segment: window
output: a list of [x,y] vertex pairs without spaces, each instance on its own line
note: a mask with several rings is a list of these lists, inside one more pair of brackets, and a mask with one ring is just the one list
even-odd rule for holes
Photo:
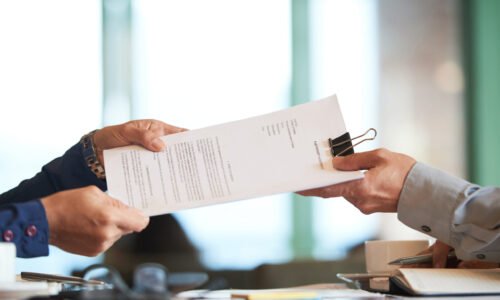
[[[290,70],[290,9],[288,1],[189,1],[152,2],[133,1],[133,17],[135,43],[134,74],[137,93],[133,118],[154,117],[176,125],[192,129],[248,117],[288,107]],[[184,211],[176,215],[195,244],[200,248],[203,261],[209,266],[215,268],[251,268],[264,261],[275,262],[289,259],[288,239],[290,234],[288,194],[247,201]]]
[[[322,0],[311,2],[311,28],[312,90],[313,98],[320,98],[333,92],[338,93],[341,108],[346,126],[352,137],[362,134],[370,127],[378,128],[377,109],[378,59],[377,55],[378,51],[377,5],[376,1],[337,1]],[[339,259],[346,255],[350,249],[365,240],[373,238],[377,235],[380,222],[379,215],[365,216],[349,203],[343,199],[316,199],[313,203],[314,236],[316,243],[314,253],[317,258],[330,259]],[[375,148],[380,140],[377,139],[355,147],[357,152]]]
[[[46,1],[1,1],[0,6],[0,55],[0,97],[3,106],[0,112],[0,190],[5,191],[15,186],[22,180],[34,176],[43,165],[61,154],[78,141],[81,135],[101,126],[101,18],[99,1],[77,1],[50,0]],[[76,264],[84,266],[95,260],[68,254],[52,246],[50,257],[33,259],[17,259],[17,271],[26,270],[60,273],[69,273]]]

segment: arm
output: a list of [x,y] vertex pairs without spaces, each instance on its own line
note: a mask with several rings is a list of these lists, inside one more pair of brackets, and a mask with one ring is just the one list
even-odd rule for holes
[[466,260],[500,261],[500,189],[492,187],[481,187],[418,162],[409,172],[400,196],[397,210],[399,219],[407,225],[415,229],[433,236],[439,240],[455,248],[459,258]]
[[44,197],[59,191],[90,185],[98,186],[102,190],[106,190],[106,185],[105,181],[98,179],[90,170],[87,166],[83,158],[82,151],[82,145],[78,143],[72,147],[62,156],[55,159],[43,166],[40,172],[30,179],[24,180],[16,187],[0,195],[0,204],[27,201]]
[[[102,192],[106,187],[105,181],[98,178],[88,167],[83,157],[83,147],[79,142],[63,155],[43,167],[41,172],[32,178],[24,181],[18,186],[0,196],[0,241],[16,242],[19,257],[34,257],[48,254],[48,243],[55,245],[67,251],[84,255],[95,255],[109,248],[119,237],[130,232],[142,230],[147,224],[149,219],[136,210],[126,206]],[[152,151],[161,151],[165,146],[159,137],[185,130],[154,120],[138,120],[115,126],[109,126],[95,132],[93,140],[97,156],[102,164],[102,150],[133,144],[141,145]],[[29,233],[35,230],[36,234]]]
[[12,242],[16,244],[17,257],[29,257],[44,256],[48,255],[48,225],[45,213],[44,208],[39,200],[28,201],[28,202],[4,205],[0,207],[0,241],[5,242]]
[[420,163],[416,163],[414,159],[408,156],[382,149],[354,154],[344,157],[336,157],[333,161],[335,168],[342,170],[367,170],[363,179],[306,191],[300,193],[307,196],[334,197],[342,196],[367,215],[376,212],[398,212],[400,220],[409,226],[433,236],[455,248],[460,259],[478,259],[494,261],[500,261],[500,192],[498,188],[487,187],[483,188],[424,165]]
[[55,159],[43,167],[41,171],[32,178],[21,182],[18,186],[0,195],[0,241],[16,243],[16,255],[23,258],[45,256],[49,255],[49,227],[45,209],[40,199],[59,190],[68,189],[86,184],[93,184],[102,189],[106,187],[105,182],[99,179],[88,169],[83,160],[81,145],[77,143],[61,157]]
[[130,233],[142,231],[148,224],[149,218],[137,209],[127,206],[118,200],[112,198],[94,186],[87,187],[59,192],[44,198],[41,201],[44,206],[49,226],[49,243],[71,253],[89,256],[95,256],[109,248],[117,240],[122,236]]
[[2,241],[15,243],[16,247],[16,256],[25,258],[43,256],[47,256],[49,252],[49,243],[71,253],[89,256],[95,256],[109,248],[113,243],[123,235],[143,230],[149,222],[149,218],[143,215],[139,210],[126,206],[121,202],[110,197],[94,186],[74,189],[53,194],[40,200],[35,200],[19,203],[5,205],[0,208],[0,232]]
[[[32,178],[21,182],[18,186],[0,195],[0,205],[4,203],[21,202],[43,197],[60,191],[94,185],[103,190],[107,189],[105,180],[100,180],[89,168],[84,160],[82,143],[79,142],[68,150],[64,155],[55,159],[43,167],[41,171]],[[102,166],[103,164],[103,150],[118,147],[134,144],[140,145],[152,151],[161,151],[165,146],[160,138],[158,137],[186,130],[155,120],[137,120],[128,122],[123,124],[105,127],[95,132],[93,139],[94,146],[96,150],[96,155]]]

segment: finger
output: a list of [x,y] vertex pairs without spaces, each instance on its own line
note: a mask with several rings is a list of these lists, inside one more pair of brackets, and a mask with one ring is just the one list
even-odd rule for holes
[[431,263],[416,263],[414,264],[410,264],[402,266],[403,269],[403,267],[406,268],[430,268],[432,267]]
[[149,222],[149,217],[146,216],[141,210],[131,207],[120,201],[107,195],[106,197],[102,202],[106,203],[108,212],[113,215],[112,219],[114,223],[122,232],[141,231],[146,227]]
[[297,192],[297,194],[299,194],[303,196],[313,196],[317,197],[328,198],[340,196],[340,188],[335,186],[329,186],[327,187],[319,188],[301,191]]
[[187,129],[171,125],[160,121],[152,120],[153,123],[152,126],[159,126],[159,128],[161,128],[163,136],[164,135],[165,135],[187,131]]
[[324,198],[339,197],[341,196],[354,197],[355,192],[358,190],[359,184],[361,184],[361,180],[353,180],[346,182],[337,184],[324,187],[307,190],[296,192],[299,194],[305,196],[315,196]]
[[333,164],[336,169],[341,170],[347,171],[364,170],[370,169],[376,166],[380,161],[382,154],[387,150],[380,149],[370,151],[357,153],[345,156],[338,156],[333,158]]
[[433,260],[433,267],[436,268],[442,268],[446,267],[447,259],[448,259],[448,255],[452,248],[446,244],[443,243],[439,241],[435,241],[437,242],[433,245],[433,250],[432,254]]
[[148,149],[154,151],[160,151],[164,149],[166,145],[160,137],[163,136],[176,133],[187,131],[187,129],[179,127],[174,126],[160,121],[152,120],[151,131],[153,134],[151,137],[152,141],[151,142],[151,146],[147,145],[143,145]]
[[131,143],[141,145],[149,150],[154,151],[161,151],[165,146],[164,142],[159,138],[169,134],[185,131],[185,129],[177,127],[164,123],[160,121],[152,120],[142,120],[138,121],[133,121],[128,124],[128,126],[124,126],[122,136],[127,145]]
[[116,226],[124,233],[135,232],[139,232],[143,230],[147,226],[149,222],[149,217],[145,216],[140,210],[134,208],[129,207],[125,208],[121,208],[116,210],[117,220]]
[[496,268],[500,267],[498,263],[481,261],[474,260],[472,261],[461,261],[458,265],[457,267],[460,268],[479,269],[485,269]]
[[432,246],[431,246],[424,250],[418,253],[417,254],[417,255],[421,255],[430,254],[433,252],[434,246],[433,244]]
[[112,197],[106,194],[104,200],[101,200],[101,202],[105,202],[108,205],[112,206],[116,208],[122,209],[129,208],[129,206],[123,202]]

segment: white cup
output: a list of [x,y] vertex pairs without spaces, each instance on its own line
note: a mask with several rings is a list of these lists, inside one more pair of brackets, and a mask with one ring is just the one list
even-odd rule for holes
[[11,243],[4,242],[0,242],[0,283],[8,283],[15,282],[16,278],[15,273],[15,269],[16,249],[15,244]]
[[429,247],[429,240],[374,240],[374,241],[365,241],[365,256],[367,273],[385,273],[387,274],[400,267],[396,265],[389,265],[388,263],[398,258],[415,255]]

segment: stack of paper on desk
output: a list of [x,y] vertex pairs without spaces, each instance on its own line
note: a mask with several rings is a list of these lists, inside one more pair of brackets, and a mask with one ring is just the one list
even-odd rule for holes
[[328,139],[338,137],[346,132],[343,118],[336,97],[332,96],[325,99],[311,102],[280,111],[247,119],[166,136],[162,138],[167,146],[164,151],[157,153],[150,152],[138,146],[132,146],[104,151],[107,182],[110,195],[132,206],[143,210],[149,215],[157,215],[184,209],[280,193],[298,191],[357,179],[363,176],[361,172],[341,172],[333,169]]

